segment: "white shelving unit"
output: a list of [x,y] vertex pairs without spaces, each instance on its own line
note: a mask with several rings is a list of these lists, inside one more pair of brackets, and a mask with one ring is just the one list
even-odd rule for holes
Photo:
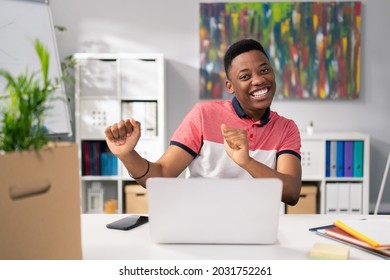
[[116,213],[124,213],[124,186],[129,183],[134,182],[120,162],[109,151],[105,142],[104,129],[108,126],[130,116],[141,122],[142,135],[136,149],[141,155],[152,161],[158,160],[166,148],[165,138],[165,73],[164,58],[162,54],[150,54],[78,53],[74,55],[77,62],[75,73],[76,82],[75,87],[75,107],[76,141],[79,145],[79,154],[81,170],[81,197],[83,213],[98,213],[104,211],[104,206],[98,203],[100,210],[88,204],[91,200],[91,192],[96,192],[96,185],[101,186],[104,205],[108,201],[117,205]]
[[[318,186],[319,200],[319,209],[321,214],[331,213],[334,214],[369,214],[369,177],[370,155],[370,139],[368,135],[355,132],[348,132],[344,133],[316,133],[312,135],[301,134],[302,142],[302,146],[301,150],[302,156],[302,183],[314,184]],[[332,167],[336,168],[337,152],[332,153],[338,143],[342,145],[349,142],[359,148],[360,152],[352,152],[353,156],[352,160],[355,165],[354,170],[345,175],[339,174],[335,171],[329,171]],[[356,161],[360,158],[360,164]],[[332,143],[336,143],[331,147]]]

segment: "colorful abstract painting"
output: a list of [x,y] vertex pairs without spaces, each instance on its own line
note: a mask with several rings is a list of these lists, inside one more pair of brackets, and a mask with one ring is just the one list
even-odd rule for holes
[[200,3],[200,99],[225,99],[230,97],[225,88],[225,77],[223,63],[223,56],[227,48],[237,40],[245,38],[252,38],[260,41],[266,50],[275,73],[277,85],[276,99],[352,100],[359,97],[360,91],[361,2],[260,2],[242,3],[230,2],[232,3]]

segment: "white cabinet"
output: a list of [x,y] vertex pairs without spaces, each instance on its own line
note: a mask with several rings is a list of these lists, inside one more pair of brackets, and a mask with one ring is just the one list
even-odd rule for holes
[[308,183],[317,185],[319,193],[319,210],[321,214],[327,213],[338,214],[369,214],[369,185],[370,141],[369,136],[365,134],[352,132],[344,133],[318,133],[311,135],[302,134],[302,146],[301,150],[302,160],[302,180],[303,184]]
[[163,54],[133,54],[93,53],[78,53],[74,55],[77,62],[75,76],[76,81],[75,88],[76,97],[75,102],[76,141],[79,145],[81,173],[81,197],[83,213],[109,213],[113,212],[124,213],[124,186],[133,180],[119,161],[109,150],[104,139],[104,129],[109,125],[117,122],[122,119],[132,117],[141,122],[141,138],[136,148],[139,154],[153,161],[157,160],[163,153],[166,147],[165,138],[165,70]]

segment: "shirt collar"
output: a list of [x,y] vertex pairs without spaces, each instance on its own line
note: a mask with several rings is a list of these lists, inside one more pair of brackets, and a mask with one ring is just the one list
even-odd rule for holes
[[[233,100],[232,101],[232,105],[236,113],[241,119],[247,117],[245,118],[249,118],[243,110],[236,97],[234,96]],[[270,119],[270,108],[269,106],[266,110],[265,114],[263,116],[260,121],[260,126],[262,126],[268,123]]]

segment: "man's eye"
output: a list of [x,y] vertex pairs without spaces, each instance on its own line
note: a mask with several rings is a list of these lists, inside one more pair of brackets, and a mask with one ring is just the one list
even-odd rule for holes
[[240,75],[240,80],[248,80],[249,79],[249,75],[242,75],[241,77]]
[[259,71],[263,74],[266,74],[270,72],[272,70],[269,68],[264,68]]

